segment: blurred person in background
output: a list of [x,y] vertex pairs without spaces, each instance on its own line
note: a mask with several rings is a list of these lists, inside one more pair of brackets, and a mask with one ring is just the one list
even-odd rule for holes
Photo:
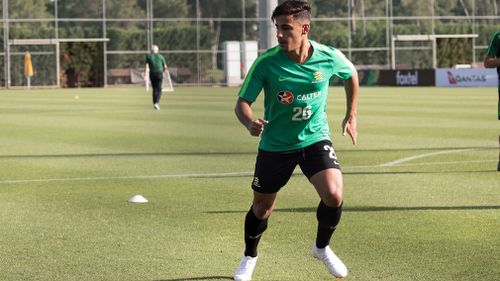
[[[487,68],[496,68],[499,76],[498,95],[499,98],[498,103],[498,120],[500,120],[500,32],[496,32],[490,40],[486,56],[484,60],[484,66]],[[499,161],[497,165],[497,171],[500,171],[500,151],[499,153]],[[499,135],[499,150],[500,148],[500,133]]]
[[146,56],[146,62],[144,75],[144,79],[148,79],[147,75],[149,74],[149,78],[151,82],[152,88],[152,92],[153,106],[155,110],[160,110],[160,101],[162,93],[163,73],[167,69],[167,65],[164,57],[159,53],[159,49],[157,45],[152,45],[151,49],[151,53]]

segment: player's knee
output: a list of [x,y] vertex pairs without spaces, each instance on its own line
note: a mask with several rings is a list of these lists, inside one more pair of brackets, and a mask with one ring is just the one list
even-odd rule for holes
[[273,209],[273,203],[271,202],[254,202],[252,209],[256,217],[262,220],[265,219],[269,218]]
[[341,206],[343,201],[343,196],[342,192],[338,191],[339,192],[330,193],[326,196],[323,196],[326,198],[322,198],[322,201],[327,207],[336,208]]

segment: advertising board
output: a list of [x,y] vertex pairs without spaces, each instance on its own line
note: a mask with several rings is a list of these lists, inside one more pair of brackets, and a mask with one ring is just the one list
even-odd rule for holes
[[496,87],[498,84],[498,76],[495,68],[473,68],[465,69],[445,68],[443,69],[436,69],[436,86],[447,87],[482,87],[480,86]]

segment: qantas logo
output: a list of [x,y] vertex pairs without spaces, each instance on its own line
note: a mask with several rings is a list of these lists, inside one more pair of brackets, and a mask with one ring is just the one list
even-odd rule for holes
[[293,92],[287,91],[282,91],[277,94],[278,101],[282,104],[290,104],[294,101],[294,97],[292,93]]
[[457,84],[457,82],[454,77],[452,73],[449,70],[447,73],[449,83],[452,84]]
[[486,82],[487,80],[487,76],[483,74],[455,74],[449,71],[447,71],[447,75],[449,83],[449,84],[453,85],[457,85],[462,83],[473,82]]

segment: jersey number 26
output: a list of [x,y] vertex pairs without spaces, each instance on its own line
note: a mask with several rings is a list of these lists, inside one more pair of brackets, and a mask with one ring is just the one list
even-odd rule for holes
[[293,110],[294,113],[292,119],[294,121],[302,121],[310,119],[312,115],[312,110],[311,112],[312,107],[311,105],[307,105],[307,106],[303,108],[301,107],[294,107]]

